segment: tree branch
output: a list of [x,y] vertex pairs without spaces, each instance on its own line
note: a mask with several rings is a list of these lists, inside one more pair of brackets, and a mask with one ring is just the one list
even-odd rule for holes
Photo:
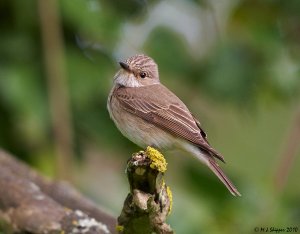
[[275,172],[274,179],[275,187],[277,191],[282,192],[288,180],[288,176],[290,171],[292,167],[298,152],[299,152],[300,130],[300,110],[298,110],[295,114],[294,120],[292,122],[290,130],[286,140],[286,142],[277,167]]
[[72,141],[72,118],[70,108],[68,85],[64,62],[64,46],[63,41],[62,28],[58,6],[58,0],[44,1],[46,0],[37,0],[38,11],[40,18],[40,29],[42,38],[45,68],[47,77],[48,96],[50,108],[52,125],[52,129],[54,137],[54,145],[56,152],[56,167],[59,180],[60,179],[64,179],[71,180],[73,156]]
[[116,219],[106,213],[99,208],[91,201],[82,195],[71,186],[64,182],[58,182],[52,181],[38,174],[23,163],[17,160],[4,151],[0,150],[0,224],[5,222],[9,228],[7,232],[51,233],[85,233],[115,233]]
[[149,146],[145,152],[142,151],[133,155],[131,159],[128,162],[126,170],[130,186],[130,191],[124,203],[123,209],[118,219],[118,228],[119,233],[129,234],[171,233],[173,232],[169,225],[165,223],[167,217],[171,210],[172,200],[172,195],[170,190],[165,183],[163,177],[167,164],[163,156],[159,152]]
[[[52,181],[40,175],[23,163],[17,160],[12,156],[5,152],[0,150],[0,227],[5,221],[5,232],[14,233],[18,232],[25,233],[115,233],[116,229],[116,219],[106,213],[91,201],[82,195],[70,185],[65,182],[60,182]],[[171,210],[172,202],[172,195],[169,187],[165,184],[163,176],[166,169],[167,164],[162,154],[149,146],[145,152],[142,151],[133,155],[128,162],[126,170],[130,186],[130,192],[124,202],[123,209],[118,219],[118,223],[117,230],[121,233],[140,234],[156,233],[160,234],[173,233],[169,225],[165,222],[167,217]]]

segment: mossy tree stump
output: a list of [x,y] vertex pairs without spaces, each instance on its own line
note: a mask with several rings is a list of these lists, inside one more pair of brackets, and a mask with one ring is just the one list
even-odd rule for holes
[[119,233],[127,234],[128,233],[132,234],[165,233],[173,233],[173,232],[169,225],[165,223],[167,217],[171,210],[172,204],[172,196],[171,191],[167,185],[165,184],[163,176],[167,168],[167,164],[162,154],[158,151],[150,147],[147,147],[146,151],[141,151],[134,154],[128,162],[126,171],[130,186],[130,192],[124,202],[123,210],[118,218],[118,224],[117,229]]

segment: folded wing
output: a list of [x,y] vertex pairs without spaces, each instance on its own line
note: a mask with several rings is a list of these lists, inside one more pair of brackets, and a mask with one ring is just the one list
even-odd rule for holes
[[[200,123],[192,115],[188,109],[178,97],[162,85],[152,85],[152,86],[133,88],[127,88],[123,87],[116,90],[115,95],[124,110],[136,115],[177,137],[184,139],[192,143],[208,154],[208,156],[213,156],[224,162],[224,158],[215,150],[210,146],[206,138],[206,135],[200,126]],[[158,98],[157,93],[164,94]],[[158,92],[157,89],[165,89]]]

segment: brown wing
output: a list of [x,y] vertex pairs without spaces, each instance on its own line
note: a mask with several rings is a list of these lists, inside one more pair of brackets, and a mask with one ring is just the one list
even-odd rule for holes
[[[114,95],[118,100],[123,108],[127,111],[136,115],[143,119],[176,136],[184,139],[194,144],[200,148],[224,162],[223,157],[209,145],[204,132],[200,127],[200,123],[193,117],[185,105],[181,102],[179,98],[162,85],[152,85],[152,86],[133,88],[127,88],[123,87],[116,90]],[[160,96],[156,95],[160,93]]]

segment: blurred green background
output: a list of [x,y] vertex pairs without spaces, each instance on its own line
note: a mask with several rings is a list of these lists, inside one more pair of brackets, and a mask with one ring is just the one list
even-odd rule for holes
[[165,152],[168,163],[166,181],[173,191],[174,207],[168,221],[176,233],[254,233],[254,227],[297,227],[300,233],[300,161],[299,157],[300,129],[299,91],[300,87],[300,0],[266,0],[188,0],[184,1],[110,0],[26,0],[0,0],[0,146],[30,164],[42,173],[52,177],[68,178],[85,194],[95,200],[114,215],[118,217],[128,190],[125,172],[126,162],[132,153],[140,149],[122,136],[110,119],[106,107],[106,101],[119,61],[138,53],[144,53],[154,58],[159,65],[161,81],[179,96],[200,120],[208,135],[210,143],[226,157],[227,165],[221,165],[243,195],[235,199],[210,171],[195,159],[179,151]]

